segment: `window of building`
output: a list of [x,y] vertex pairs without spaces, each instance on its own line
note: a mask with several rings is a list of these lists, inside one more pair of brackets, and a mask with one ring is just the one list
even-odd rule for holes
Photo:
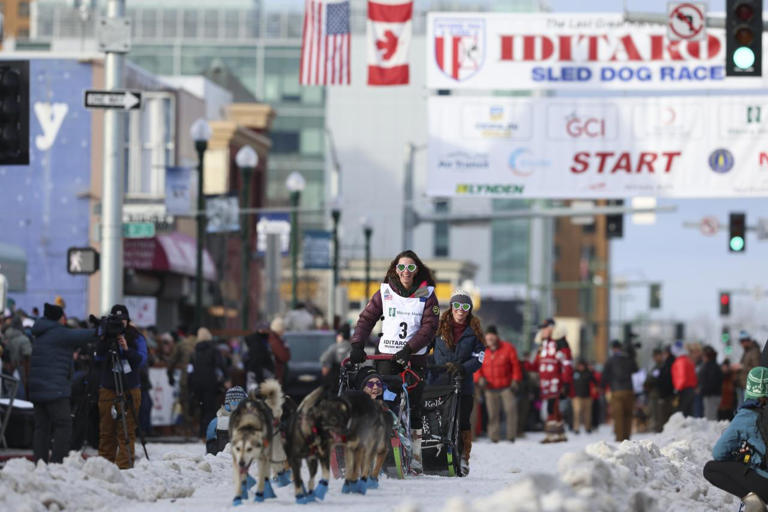
[[[528,264],[528,253],[530,224],[528,220],[515,220],[504,219],[491,221],[491,280],[496,283],[523,283],[527,282]],[[527,203],[523,200],[493,200],[492,205],[494,211],[506,211],[527,208]]]
[[29,29],[27,28],[19,28],[16,35],[17,39],[21,39],[24,40],[29,39]]
[[595,228],[596,222],[591,222],[593,223],[582,225],[582,233],[586,234],[590,234],[595,233]]
[[553,251],[552,255],[553,259],[553,262],[556,262],[560,257],[560,247],[556,244],[554,245],[553,246]]
[[0,14],[4,14],[5,10],[5,7],[4,2],[0,2]]
[[140,21],[141,25],[141,36],[144,38],[149,38],[153,39],[157,37],[158,31],[157,23],[158,23],[160,17],[158,11],[154,9],[145,9],[140,11],[141,15]]
[[29,18],[30,14],[30,6],[29,2],[25,1],[23,1],[18,3],[18,16],[22,18]]
[[219,12],[212,9],[208,9],[203,12],[203,37],[207,39],[215,39],[218,37],[219,19]]
[[301,154],[309,155],[322,154],[323,152],[324,136],[322,128],[301,128],[300,149]]
[[272,131],[270,134],[272,145],[271,152],[277,154],[298,153],[300,146],[300,134],[297,132],[284,132]]
[[175,165],[175,114],[174,99],[170,93],[144,93],[144,108],[139,111],[133,111],[127,116],[126,134],[128,162],[126,177],[126,196],[145,197],[160,198],[165,194],[165,172],[167,167]]
[[[450,231],[449,222],[436,222],[434,225],[434,246],[433,251],[435,257],[449,257]],[[448,200],[439,200],[434,203],[434,209],[436,213],[447,213],[450,209],[450,204]]]
[[195,10],[183,10],[183,38],[196,38],[198,35],[198,12]]
[[178,36],[178,32],[177,11],[172,9],[165,9],[162,13],[162,38],[174,38]]

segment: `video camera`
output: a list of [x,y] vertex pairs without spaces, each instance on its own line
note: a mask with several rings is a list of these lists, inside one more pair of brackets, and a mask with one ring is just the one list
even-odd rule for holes
[[126,333],[126,327],[124,324],[125,317],[121,315],[109,314],[111,315],[102,316],[100,319],[91,314],[89,318],[91,323],[97,327],[97,335],[102,342],[109,343],[116,343],[118,338]]

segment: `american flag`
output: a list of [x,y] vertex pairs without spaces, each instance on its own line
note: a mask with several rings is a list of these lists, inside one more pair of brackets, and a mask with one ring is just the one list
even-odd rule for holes
[[350,5],[349,0],[306,0],[301,57],[300,80],[300,85],[317,85],[350,84]]

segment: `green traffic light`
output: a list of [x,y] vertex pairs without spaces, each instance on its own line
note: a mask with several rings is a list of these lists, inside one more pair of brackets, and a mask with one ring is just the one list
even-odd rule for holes
[[735,50],[733,54],[733,61],[734,65],[740,69],[744,70],[752,68],[755,62],[755,55],[753,50],[746,46],[742,46]]
[[732,251],[738,252],[744,249],[745,243],[743,237],[739,236],[735,236],[730,239],[730,247]]

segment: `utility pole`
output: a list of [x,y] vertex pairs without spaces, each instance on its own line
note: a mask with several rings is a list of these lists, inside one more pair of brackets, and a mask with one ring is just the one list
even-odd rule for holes
[[[102,190],[101,235],[101,260],[100,313],[106,313],[114,304],[122,302],[123,290],[122,203],[123,199],[124,165],[123,151],[124,135],[123,125],[125,113],[117,109],[108,109],[104,115],[104,161]],[[125,53],[129,46],[125,40],[122,46],[114,40],[99,42],[106,52],[105,63],[105,85],[107,90],[115,90],[124,88]],[[107,7],[107,18],[100,20],[101,25],[109,28],[103,32],[107,35],[111,27],[121,21],[125,14],[125,0],[109,0]]]

